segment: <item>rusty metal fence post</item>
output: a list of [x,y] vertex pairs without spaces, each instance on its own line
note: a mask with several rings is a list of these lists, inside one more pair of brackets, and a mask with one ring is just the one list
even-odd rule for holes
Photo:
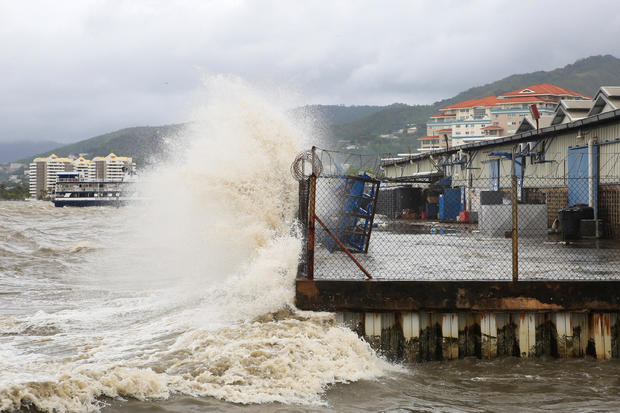
[[316,152],[316,147],[312,146],[312,172],[310,179],[308,209],[308,232],[307,255],[307,279],[314,279],[314,266],[315,232],[315,222],[316,184],[316,178],[317,180],[315,164]]
[[299,182],[298,207],[298,219],[300,224],[301,236],[303,243],[302,253],[298,267],[298,276],[306,276],[308,269],[307,267],[308,263],[307,251],[308,231],[308,208],[309,186],[309,179],[302,178]]
[[517,195],[518,191],[518,187],[516,167],[516,147],[513,146],[511,160],[511,177],[512,181],[511,190],[512,218],[512,282],[518,282],[518,199]]

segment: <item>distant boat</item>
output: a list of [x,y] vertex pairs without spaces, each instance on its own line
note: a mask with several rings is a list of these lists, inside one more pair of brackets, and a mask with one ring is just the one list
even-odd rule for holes
[[136,195],[133,189],[134,181],[125,180],[121,181],[110,181],[100,180],[94,181],[82,179],[78,172],[58,172],[54,192],[52,197],[52,201],[56,207],[70,206],[75,207],[98,206],[114,206],[118,207],[140,200]]

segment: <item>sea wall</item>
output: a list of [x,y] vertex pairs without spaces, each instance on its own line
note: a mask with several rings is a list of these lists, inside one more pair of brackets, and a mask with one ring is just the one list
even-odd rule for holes
[[620,281],[520,281],[516,282],[496,281],[360,281],[313,280],[298,278],[296,282],[296,306],[302,310],[335,312],[337,320],[363,336],[373,347],[391,359],[408,361],[445,360],[467,357],[490,358],[510,356],[525,358],[547,356],[561,358],[592,356],[601,359],[620,358]]
[[429,360],[448,360],[469,357],[488,359],[511,356],[525,358],[546,356],[558,358],[572,358],[590,356],[600,359],[620,358],[620,320],[618,313],[572,312],[455,312],[448,313],[419,311],[410,312],[336,312],[336,320],[350,328],[366,339],[373,348],[393,360],[403,360],[409,362]]

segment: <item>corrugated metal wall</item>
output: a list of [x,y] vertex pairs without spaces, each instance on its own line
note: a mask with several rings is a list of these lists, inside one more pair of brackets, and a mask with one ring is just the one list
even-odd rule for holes
[[609,184],[620,183],[620,140],[610,143],[599,145],[600,167],[600,184]]

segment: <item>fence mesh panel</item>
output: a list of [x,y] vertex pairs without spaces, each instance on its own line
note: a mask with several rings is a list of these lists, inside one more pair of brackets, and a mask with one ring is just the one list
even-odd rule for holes
[[[488,169],[468,171],[461,165],[453,165],[432,182],[397,182],[384,178],[374,179],[363,173],[347,175],[329,170],[316,178],[316,225],[314,255],[314,277],[318,279],[362,279],[367,278],[355,260],[376,280],[513,280],[513,195],[517,198],[518,280],[601,280],[620,279],[620,176],[609,174],[592,177],[588,165],[588,151],[574,151],[564,165],[550,164],[533,168],[525,157],[516,157],[512,168],[512,159],[490,159]],[[306,275],[307,267],[300,266],[300,274]],[[304,189],[312,186],[309,181],[301,185]],[[344,248],[350,252],[355,261],[347,254]]]

